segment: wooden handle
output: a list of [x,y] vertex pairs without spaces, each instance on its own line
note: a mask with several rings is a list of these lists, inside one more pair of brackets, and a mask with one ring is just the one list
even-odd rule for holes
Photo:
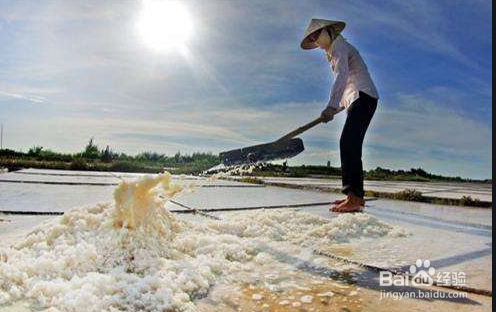
[[324,120],[321,116],[313,121],[289,133],[277,140],[277,141],[281,141],[293,138],[298,135],[310,129],[323,122],[324,122]]

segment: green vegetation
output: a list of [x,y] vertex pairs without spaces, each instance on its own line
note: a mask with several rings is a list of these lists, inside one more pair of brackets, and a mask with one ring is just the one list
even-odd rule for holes
[[[195,153],[191,155],[184,155],[179,152],[172,156],[150,152],[144,152],[134,156],[115,152],[108,146],[101,149],[92,138],[80,153],[70,154],[58,153],[39,146],[32,147],[27,153],[5,149],[0,151],[0,167],[5,167],[11,170],[28,168],[75,170],[102,171],[133,172],[156,173],[166,170],[176,174],[198,174],[219,164],[219,156],[209,153]],[[327,166],[306,165],[294,166],[267,164],[256,167],[251,176],[270,177],[303,177],[326,178],[340,178],[341,168],[332,167],[328,161]],[[422,169],[399,170],[398,171],[380,168],[364,172],[366,180],[394,181],[441,182],[479,182],[492,183],[492,180],[476,181],[455,177],[446,177],[429,173]],[[410,193],[396,196],[414,197],[419,194]],[[464,201],[470,202],[468,198]]]
[[[492,183],[492,180],[481,181],[477,181],[466,179],[459,177],[446,177],[429,173],[422,169],[398,170],[391,170],[378,167],[376,169],[364,172],[365,180],[386,181],[405,181],[428,182],[479,182]],[[341,169],[329,165],[325,166],[305,166],[307,165],[287,167],[289,166],[268,164],[269,165],[257,167],[251,175],[266,177],[295,177],[336,178],[340,178],[341,174]]]
[[260,185],[264,184],[263,180],[253,177],[243,177],[234,181],[245,183],[254,184],[256,184]]
[[329,166],[316,166],[312,165],[292,166],[290,167],[282,165],[267,164],[267,165],[258,167],[254,170],[252,174],[256,176],[268,176],[275,177],[273,176],[290,177],[335,177],[340,176],[341,172],[340,168],[336,168]]
[[395,194],[395,199],[399,200],[410,201],[423,202],[425,199],[422,193],[421,192],[414,189],[406,189],[406,190],[396,193]]
[[[421,202],[428,203],[432,203],[431,199],[426,197],[420,192],[416,190],[412,189],[409,189],[395,193],[382,192],[374,191],[366,191],[365,197],[369,197],[380,198],[397,200],[406,201]],[[436,204],[442,204],[444,203],[438,202]],[[448,204],[453,205],[452,202]]]
[[40,146],[36,146],[32,148],[26,153],[5,149],[0,151],[0,167],[5,167],[11,170],[17,170],[23,168],[58,169],[67,170],[100,171],[133,172],[156,173],[166,170],[176,174],[198,174],[218,164],[219,162],[218,156],[208,153],[195,153],[191,155],[184,155],[179,152],[172,156],[150,152],[141,153],[135,156],[131,156],[123,153],[115,153],[108,145],[103,149],[99,148],[92,138],[82,152],[73,154],[65,154],[47,150]]
[[479,207],[483,205],[483,204],[480,199],[474,199],[470,196],[463,196],[460,201],[460,205],[463,206],[472,206]]
[[369,197],[407,201],[426,203],[439,205],[456,206],[472,207],[487,208],[492,208],[492,202],[484,202],[478,199],[474,199],[469,196],[464,196],[460,199],[441,198],[424,196],[422,193],[416,190],[407,190],[393,193],[370,191],[366,191],[366,196]]
[[[484,208],[492,208],[492,202],[487,202],[467,196],[460,199],[443,198],[424,196],[420,191],[413,189],[408,189],[396,193],[373,191],[367,190],[365,193],[365,197],[374,198],[388,199],[402,201],[408,201],[432,204],[440,205],[453,206],[475,207]],[[342,193],[340,188],[336,188],[318,185],[303,185],[280,182],[262,181],[256,178],[251,179],[251,177],[244,177],[240,179],[228,178],[228,180],[248,182],[247,183],[261,184],[269,186],[274,186],[295,189],[319,191],[327,193],[335,193],[340,194]]]
[[434,181],[443,182],[475,182],[470,180],[464,179],[460,177],[446,177],[444,176],[431,174],[420,168],[416,169],[411,169],[407,171],[401,170],[396,171],[382,168],[378,167],[378,168],[366,172],[365,178],[369,180],[409,181],[426,182]]

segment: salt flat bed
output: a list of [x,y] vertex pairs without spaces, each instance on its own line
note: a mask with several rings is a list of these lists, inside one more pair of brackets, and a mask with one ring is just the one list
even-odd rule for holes
[[[460,199],[465,196],[480,200],[486,202],[492,202],[492,184],[484,183],[438,182],[424,182],[390,181],[365,181],[365,189],[370,191],[392,193],[397,193],[408,189],[420,191],[424,196],[447,199]],[[341,181],[337,179],[305,178],[292,178],[270,177],[258,177],[265,182],[291,185],[295,186],[324,187],[339,189],[341,186]]]
[[[247,184],[187,176],[173,178],[176,183],[196,186],[191,193],[186,194],[165,205],[181,220],[201,224],[220,222],[214,219],[230,220],[229,226],[234,227],[237,222],[246,222],[244,231],[250,233],[259,255],[254,263],[255,269],[237,283],[225,280],[217,283],[205,294],[194,299],[196,311],[442,311],[452,309],[460,311],[492,311],[492,209],[480,209],[383,200],[369,201],[364,215],[344,219],[328,212],[329,202],[337,198],[337,194]],[[105,173],[39,170],[32,169],[0,175],[0,210],[6,213],[0,215],[0,249],[21,242],[29,231],[43,223],[52,224],[59,222],[61,216],[36,215],[36,213],[66,213],[79,206],[91,207],[100,202],[111,202],[114,189],[121,179],[140,178],[140,174]],[[453,274],[463,273],[467,278],[459,292],[444,287],[384,287],[379,284],[379,272],[373,268],[398,272],[407,272],[418,259],[429,260],[436,273]],[[0,305],[0,311],[37,311],[42,309],[31,302],[21,300]],[[365,227],[360,221],[390,225],[402,235],[385,235],[374,227]],[[381,299],[381,294],[386,292],[397,293],[415,293],[417,298],[395,300],[391,298]],[[318,239],[309,244],[305,237],[297,236],[303,230]],[[446,294],[446,298],[429,298],[428,294],[437,291]],[[453,298],[447,294],[468,292],[468,298]],[[295,219],[279,221],[284,225],[278,228],[278,215],[288,216]],[[285,238],[282,240],[263,240],[264,235]],[[286,228],[294,228],[293,232],[285,232]],[[492,201],[492,191],[486,190]],[[345,219],[350,223],[338,223]]]

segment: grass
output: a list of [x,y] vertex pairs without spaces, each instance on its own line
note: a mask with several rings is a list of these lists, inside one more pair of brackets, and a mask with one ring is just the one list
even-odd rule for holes
[[477,199],[474,199],[470,196],[463,196],[460,201],[460,204],[463,206],[478,206],[482,205],[481,200]]
[[399,200],[409,201],[422,202],[426,199],[425,198],[421,192],[414,189],[406,189],[406,190],[395,193],[394,199]]
[[[438,205],[484,208],[492,208],[492,202],[486,202],[473,198],[469,196],[465,196],[460,199],[455,199],[432,197],[425,196],[419,191],[412,189],[409,189],[395,193],[372,191],[365,191],[365,197],[403,201],[416,202]],[[329,193],[341,193],[341,189],[329,187],[305,185],[300,185],[287,183],[273,182],[267,182],[261,181],[263,185],[295,189],[314,190]],[[254,181],[254,183],[260,184],[259,178],[253,180],[246,178],[241,179],[232,179],[235,181]]]
[[469,207],[486,208],[492,208],[492,202],[485,202],[478,199],[474,199],[469,196],[464,196],[460,199],[456,199],[433,197],[424,196],[422,193],[416,190],[404,190],[404,191],[393,193],[370,191],[365,192],[367,197],[372,197],[395,200],[416,202],[432,204],[438,205],[457,206]]
[[163,172],[165,168],[173,174],[198,174],[218,164],[219,160],[218,156],[210,153],[194,153],[190,155],[185,155],[178,152],[171,156],[150,152],[145,152],[134,156],[121,153],[113,152],[108,146],[101,150],[92,139],[80,153],[69,154],[59,153],[50,150],[46,150],[38,146],[31,148],[27,153],[5,149],[0,151],[0,168],[4,167],[12,171],[27,168],[70,170],[93,171],[107,171],[130,172],[153,173]]
[[[477,180],[464,179],[460,177],[448,177],[430,173],[420,168],[407,170],[391,170],[378,167],[378,168],[364,172],[364,176],[366,180],[377,181],[402,181],[425,182],[473,182],[492,183],[492,180],[476,181]],[[296,177],[303,178],[307,177],[328,178],[340,178],[342,169],[330,166],[305,166],[307,165],[289,167],[287,166],[270,164],[256,169],[252,172],[254,176],[269,177]]]
[[252,184],[263,185],[264,183],[264,181],[258,178],[254,177],[242,177],[242,178],[235,180],[239,182]]
[[129,172],[158,173],[163,171],[163,167],[159,166],[147,166],[143,164],[136,164],[129,162],[117,161],[119,162],[107,163],[89,161],[82,159],[76,159],[70,162],[51,161],[28,159],[0,159],[0,167],[5,167],[10,171],[14,171],[26,168],[51,169],[58,170],[69,170],[92,171],[106,171]]

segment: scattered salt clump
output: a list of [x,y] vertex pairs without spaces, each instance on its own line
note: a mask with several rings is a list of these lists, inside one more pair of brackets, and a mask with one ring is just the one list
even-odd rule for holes
[[259,294],[254,294],[252,297],[253,300],[256,301],[261,301],[263,298],[263,296]]
[[335,244],[348,242],[352,239],[357,239],[365,237],[378,237],[389,236],[398,237],[405,236],[407,233],[400,228],[389,225],[370,215],[366,214],[342,214],[332,219],[328,219],[307,213],[301,212],[294,210],[267,210],[262,212],[258,211],[253,211],[242,213],[230,214],[224,218],[225,222],[212,223],[209,227],[222,232],[227,232],[237,236],[249,238],[264,238],[268,240],[282,242],[290,242],[294,244],[308,247],[323,244]]
[[316,295],[319,297],[323,297],[321,298],[326,297],[330,298],[334,297],[335,294],[332,292],[325,292],[327,293],[323,293]]
[[311,304],[313,301],[313,297],[308,295],[307,296],[303,296],[300,300],[302,303],[307,304]]

